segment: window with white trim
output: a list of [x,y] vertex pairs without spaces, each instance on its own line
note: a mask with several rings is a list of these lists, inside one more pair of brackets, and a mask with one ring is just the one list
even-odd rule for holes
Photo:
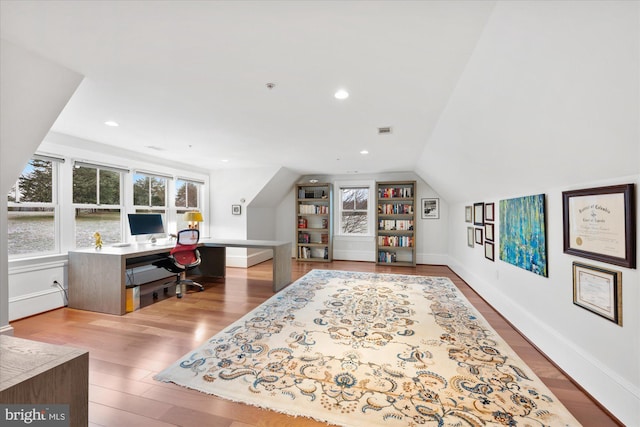
[[122,216],[120,212],[124,212],[121,194],[123,172],[128,170],[76,162],[73,172],[73,202],[75,210],[75,242],[77,248],[89,247],[94,245],[95,240],[94,236],[96,232],[100,233],[104,244],[122,242]]
[[9,258],[57,253],[60,247],[57,230],[58,207],[56,194],[58,175],[58,163],[63,162],[62,159],[51,158],[43,156],[34,156],[26,165],[17,181],[12,187],[8,195],[8,213],[7,217],[8,229],[8,238],[7,249]]
[[340,187],[339,196],[339,228],[340,234],[345,236],[354,235],[369,235],[371,232],[370,222],[369,199],[371,192],[369,186],[347,187]]
[[202,212],[201,208],[202,190],[204,182],[182,178],[176,179],[175,198],[176,215],[177,231],[188,228],[189,228],[189,222],[184,220],[184,213],[194,210],[199,210]]

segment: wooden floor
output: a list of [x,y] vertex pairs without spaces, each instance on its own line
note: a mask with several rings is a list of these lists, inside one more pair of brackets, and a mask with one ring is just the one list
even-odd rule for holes
[[[295,418],[250,406],[225,400],[170,384],[157,382],[151,377],[273,295],[271,288],[272,262],[266,262],[248,269],[227,268],[227,279],[207,282],[205,292],[190,292],[181,299],[167,298],[124,316],[107,315],[66,308],[56,310],[11,323],[15,336],[57,344],[75,346],[90,351],[89,417],[91,426],[212,426],[221,427],[274,426],[321,426],[325,424],[301,417]],[[446,267],[420,265],[415,268],[380,267],[372,263],[337,261],[330,263],[299,263],[293,260],[292,269],[295,280],[314,268],[342,270],[385,272],[449,277],[496,330],[545,383],[583,425],[600,427],[621,425],[608,415],[531,345],[457,276]]]

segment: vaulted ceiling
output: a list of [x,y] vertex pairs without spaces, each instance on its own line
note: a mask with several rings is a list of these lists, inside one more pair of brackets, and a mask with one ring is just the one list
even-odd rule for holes
[[[640,14],[637,2],[617,1],[148,1],[31,1],[1,0],[0,5],[0,37],[86,76],[53,126],[53,131],[211,170],[234,168],[284,167],[300,174],[345,174],[414,171],[443,197],[453,202],[495,194],[499,196],[639,173]],[[333,98],[337,89],[346,89],[351,96],[343,100]],[[380,127],[391,127],[391,133],[378,134]],[[107,120],[117,121],[118,127],[105,126]]]
[[[417,159],[435,125],[475,45],[494,3],[479,1],[434,2],[245,1],[2,1],[1,37],[84,75],[85,79],[51,130],[210,169],[282,166],[304,173],[358,173],[413,170]],[[337,100],[333,95],[340,87],[351,93],[349,99]],[[391,127],[391,134],[378,135],[378,127]],[[105,126],[107,120],[117,121],[118,127]]]

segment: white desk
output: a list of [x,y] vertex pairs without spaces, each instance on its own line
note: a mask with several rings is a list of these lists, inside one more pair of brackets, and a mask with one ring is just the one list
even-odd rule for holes
[[[69,307],[112,314],[123,315],[126,311],[126,270],[138,266],[147,265],[165,256],[175,246],[171,244],[134,244],[124,247],[105,246],[100,250],[89,248],[69,252],[68,274],[69,280]],[[265,248],[273,250],[273,291],[277,292],[291,283],[291,243],[278,241],[220,239],[202,239],[199,243],[202,261],[198,268],[201,275],[212,277],[224,277],[226,266],[226,247],[255,248]]]

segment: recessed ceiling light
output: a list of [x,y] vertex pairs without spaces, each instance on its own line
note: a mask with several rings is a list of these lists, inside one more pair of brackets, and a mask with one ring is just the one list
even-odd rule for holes
[[117,127],[120,125],[117,122],[113,121],[109,120],[111,121],[106,121],[103,123],[107,126],[113,127]]
[[367,155],[365,154],[369,154],[368,150],[363,150],[359,152],[361,153],[359,154]]
[[225,163],[230,161],[227,159],[222,159],[221,162],[225,162]]
[[334,97],[337,99],[341,100],[345,99],[349,97],[349,93],[345,90],[343,89],[339,89],[339,90],[335,92]]

